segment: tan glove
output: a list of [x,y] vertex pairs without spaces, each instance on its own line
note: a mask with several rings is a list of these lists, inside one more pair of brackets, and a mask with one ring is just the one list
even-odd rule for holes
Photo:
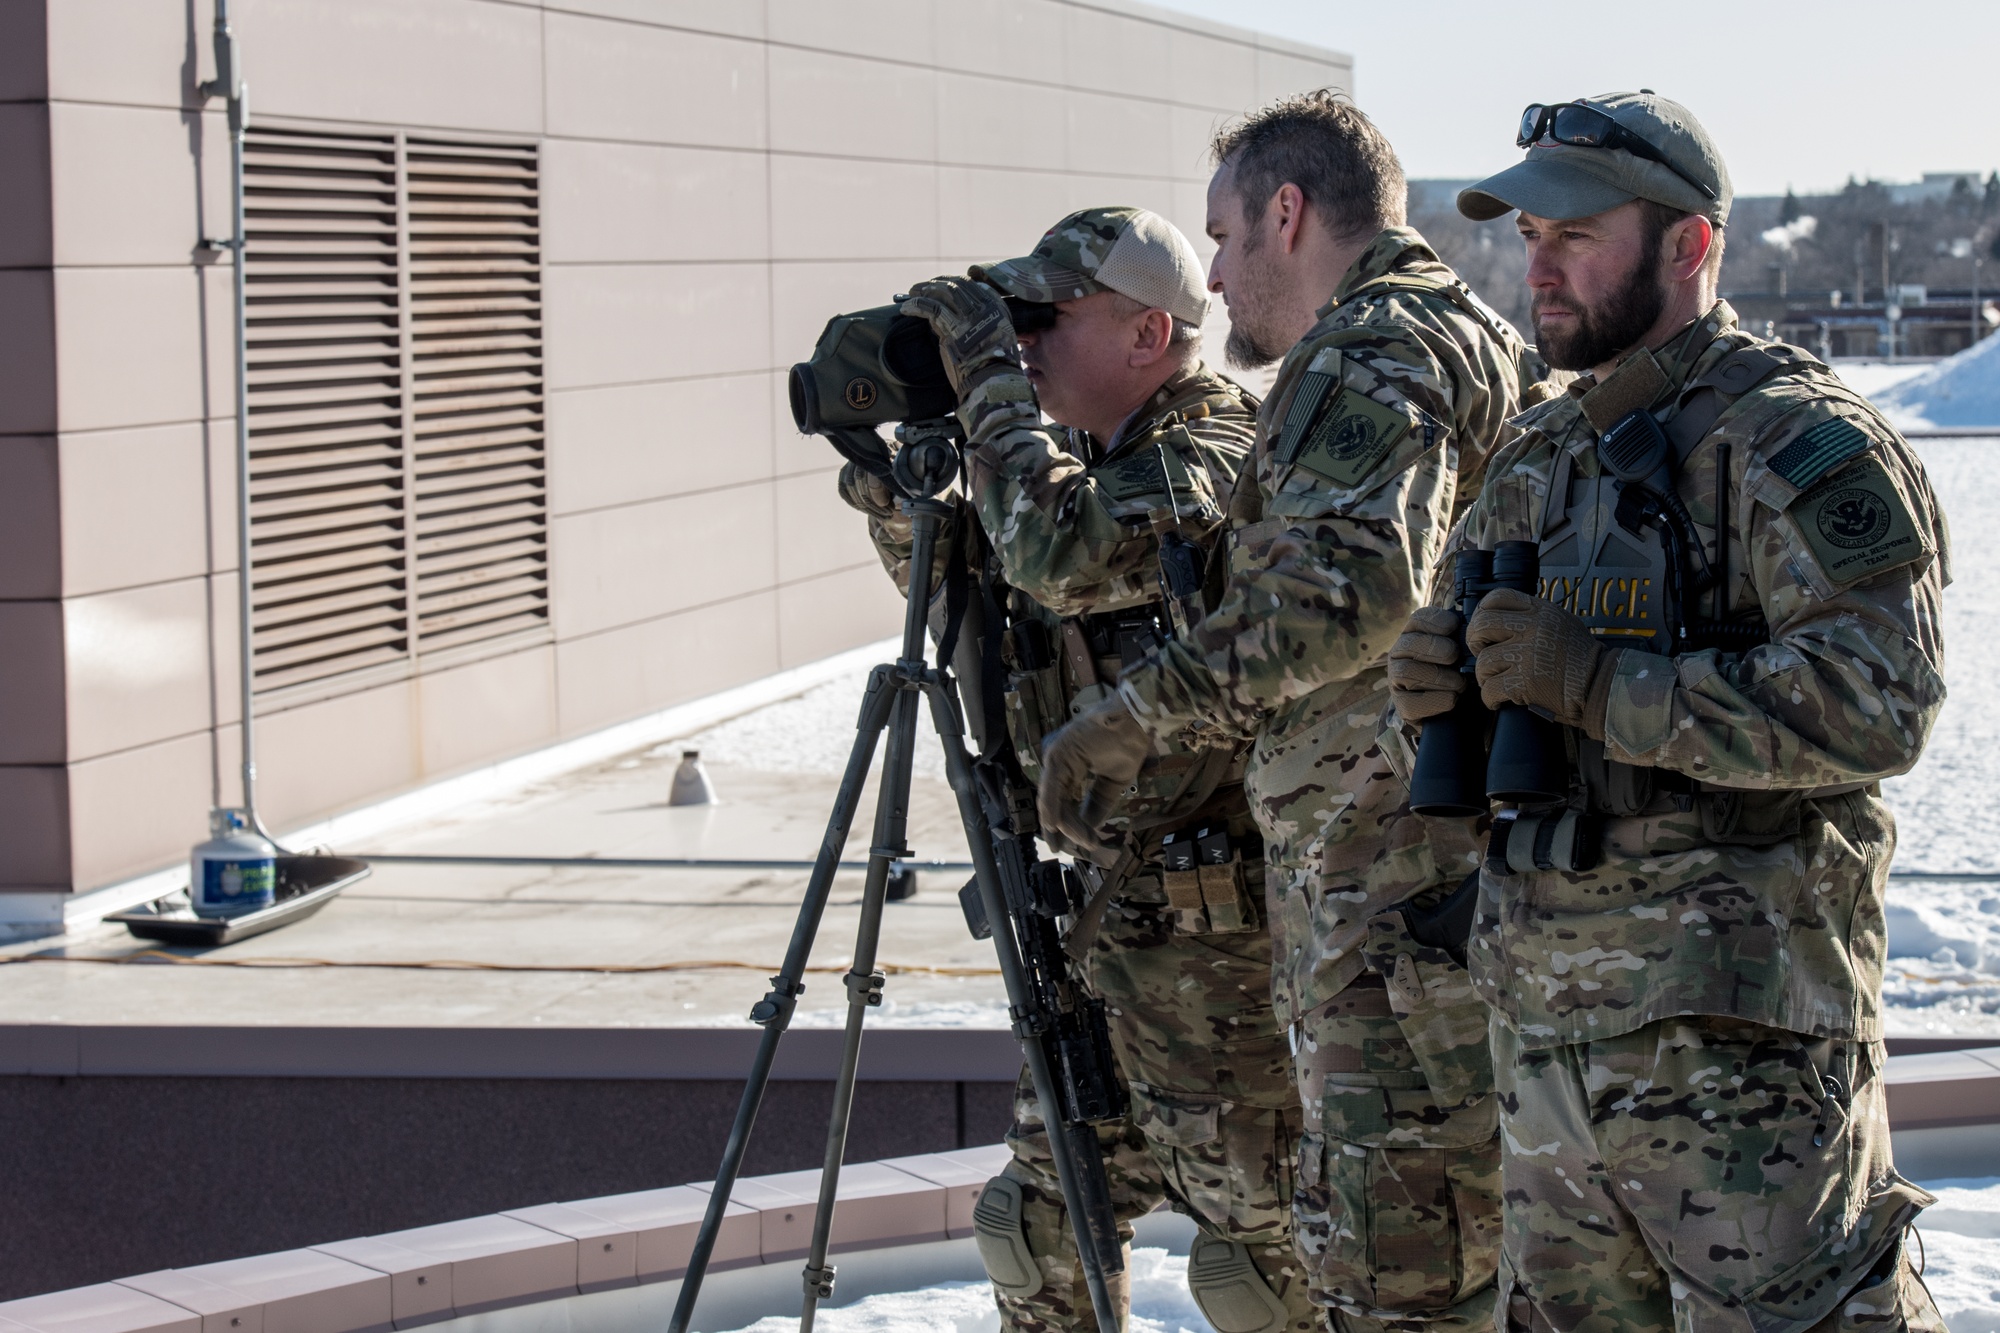
[[1002,298],[993,288],[966,278],[945,276],[914,285],[900,309],[903,314],[928,320],[938,337],[943,364],[954,390],[963,395],[979,372],[995,368],[1020,374],[1017,337]]
[[1458,640],[1461,618],[1457,611],[1441,607],[1424,607],[1413,612],[1403,632],[1389,650],[1387,668],[1392,701],[1403,723],[1415,724],[1453,709],[1458,695],[1466,688],[1466,676],[1459,668],[1461,650]]
[[841,497],[850,507],[883,521],[905,518],[898,509],[897,494],[888,481],[862,468],[853,461],[847,461],[839,472],[838,489]]
[[1078,847],[1112,847],[1097,831],[1113,814],[1138,776],[1145,759],[1154,752],[1153,740],[1133,717],[1119,696],[1114,694],[1097,702],[1046,738],[1043,748],[1043,774],[1038,793],[1038,813],[1044,829],[1057,831]]
[[[1466,629],[1467,646],[1477,655],[1476,674],[1484,701],[1492,708],[1507,702],[1526,705],[1565,725],[1578,727],[1594,739],[1603,740],[1605,701],[1617,654],[1606,651],[1582,620],[1549,600],[1508,588],[1487,593]],[[1596,693],[1593,710],[1593,684],[1606,687]]]

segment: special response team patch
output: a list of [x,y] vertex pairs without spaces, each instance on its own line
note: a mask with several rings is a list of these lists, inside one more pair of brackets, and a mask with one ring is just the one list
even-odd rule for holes
[[1343,388],[1309,431],[1290,451],[1290,462],[1339,487],[1353,487],[1365,479],[1412,428],[1408,414],[1377,402],[1352,389]]
[[1822,480],[1796,497],[1789,509],[1830,582],[1843,588],[1873,575],[1912,562],[1925,553],[1915,525],[1899,492],[1878,460],[1871,457]]

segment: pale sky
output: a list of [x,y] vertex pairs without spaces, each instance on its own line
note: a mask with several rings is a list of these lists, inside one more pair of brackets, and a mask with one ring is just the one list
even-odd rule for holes
[[1524,105],[1646,87],[1686,104],[1719,142],[1740,195],[1837,190],[1849,176],[1912,181],[1926,172],[1990,172],[2000,165],[2000,65],[2000,4],[1990,0],[1813,0],[1784,4],[1745,0],[1732,5],[1504,4],[1476,0],[1150,0],[1157,5],[1354,54],[1358,100],[1394,142],[1410,177],[1480,177],[1516,161],[1515,126]]

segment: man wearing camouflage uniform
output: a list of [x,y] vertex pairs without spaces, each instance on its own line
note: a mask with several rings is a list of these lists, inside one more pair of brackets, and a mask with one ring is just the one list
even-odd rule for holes
[[[1490,591],[1464,630],[1485,703],[1527,705],[1568,730],[1550,732],[1570,790],[1500,812],[1485,860],[1471,953],[1476,984],[1494,1007],[1506,1206],[1501,1289],[1507,1328],[1575,1332],[1941,1330],[1935,1309],[1902,1250],[1906,1227],[1930,1197],[1894,1173],[1884,1109],[1881,987],[1885,883],[1895,830],[1878,781],[1912,767],[1943,697],[1940,610],[1947,569],[1946,527],[1920,462],[1880,414],[1806,352],[1745,334],[1714,290],[1732,189],[1719,152],[1686,108],[1645,91],[1529,109],[1520,129],[1527,160],[1459,194],[1459,209],[1478,220],[1520,209],[1540,352],[1554,365],[1588,371],[1564,397],[1521,415],[1522,435],[1495,458],[1457,541],[1470,550],[1515,540],[1539,547],[1541,595]],[[1454,610],[1419,611],[1391,654],[1392,685],[1405,718],[1437,716],[1461,690]]]
[[[917,285],[904,309],[936,326],[967,434],[968,500],[997,558],[1011,627],[1002,640],[1008,732],[1025,777],[1039,778],[1041,740],[1079,709],[1108,695],[1123,668],[1201,615],[1199,562],[1211,551],[1252,435],[1256,399],[1201,364],[1197,339],[1207,308],[1198,256],[1170,222],[1143,209],[1091,208],[1061,220],[1028,256]],[[1241,789],[1241,745],[1186,727],[1137,773],[1111,848],[1051,845],[1097,858],[1091,905],[1072,922],[1066,943],[1090,992],[1103,999],[1131,1114],[1099,1134],[1121,1228],[1167,1199],[1201,1227],[1190,1257],[1190,1289],[1215,1324],[1229,1333],[1308,1333],[1317,1323],[1290,1241],[1290,1147],[1300,1128],[1282,1034],[1270,1011],[1270,940],[1263,916],[1260,849]],[[975,1214],[978,1239],[1007,1327],[1022,1331],[1096,1327],[1034,1092],[1023,1079],[1010,1141],[1016,1158],[985,1190]],[[910,528],[885,489],[852,466],[842,474],[842,496],[871,516],[871,531],[890,571],[907,587]],[[997,292],[1054,308],[1054,327],[1016,335]],[[1042,408],[1070,429],[1042,426]]]
[[1042,818],[1085,840],[1154,742],[1198,724],[1255,739],[1245,784],[1265,840],[1278,1017],[1289,1027],[1306,1125],[1297,1160],[1294,1231],[1315,1295],[1340,1329],[1490,1327],[1499,1224],[1497,1121],[1486,1049],[1487,1016],[1459,962],[1413,943],[1402,909],[1422,910],[1447,894],[1478,863],[1472,822],[1420,819],[1407,809],[1407,755],[1388,711],[1383,656],[1411,610],[1427,600],[1429,570],[1523,391],[1525,351],[1513,330],[1475,298],[1404,221],[1406,185],[1392,148],[1345,98],[1325,92],[1269,107],[1217,139],[1208,226],[1219,246],[1210,284],[1229,301],[1233,357],[1268,364],[1290,345],[1260,416],[1249,478],[1237,488],[1217,600],[1204,620],[1121,676],[1118,696],[1086,712],[1048,745]]

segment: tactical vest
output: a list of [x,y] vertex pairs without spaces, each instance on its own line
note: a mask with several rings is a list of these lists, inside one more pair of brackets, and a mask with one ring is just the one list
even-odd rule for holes
[[[1192,600],[1166,595],[1168,587],[1186,587],[1186,578],[1161,567],[1150,597],[1100,612],[1061,617],[1017,590],[1012,592],[1004,650],[1006,722],[1017,760],[1030,782],[1040,781],[1042,742],[1069,719],[1112,693],[1119,675],[1171,638],[1183,636],[1204,613],[1214,586],[1191,588]],[[1245,748],[1217,734],[1174,744],[1149,761],[1125,803],[1120,825],[1131,839],[1167,863],[1163,873],[1177,928],[1189,934],[1256,929],[1260,917],[1242,880],[1243,852],[1258,855],[1242,838],[1250,827],[1240,794]],[[1172,436],[1224,405],[1216,399],[1226,392],[1253,416],[1259,405],[1257,398],[1232,384],[1164,415],[1087,470],[1102,482],[1127,469],[1156,482],[1164,465],[1166,484],[1179,506],[1188,505],[1190,484]],[[1197,563],[1219,573],[1223,525],[1210,513],[1206,535],[1185,545],[1201,551]],[[1161,540],[1161,562],[1169,561],[1181,526],[1164,511],[1151,528]],[[1209,826],[1219,814],[1238,831],[1238,842],[1219,851]],[[1237,490],[1253,489],[1247,456]],[[1209,833],[1209,844],[1195,851],[1198,833]],[[1177,852],[1187,852],[1189,866],[1176,866]],[[1230,788],[1240,789],[1233,803],[1225,799]]]
[[[1696,571],[1687,567],[1694,548],[1708,540],[1699,530],[1685,535],[1680,561],[1675,560],[1666,516],[1601,468],[1596,476],[1576,477],[1574,452],[1560,451],[1550,476],[1539,544],[1541,594],[1581,619],[1607,647],[1628,647],[1669,657],[1712,646],[1742,651],[1769,640],[1763,621],[1721,621],[1699,617],[1692,595]],[[1588,870],[1597,860],[1595,819],[1637,816],[1663,794],[1700,813],[1705,836],[1716,842],[1767,843],[1781,838],[1800,792],[1752,793],[1712,787],[1676,772],[1628,765],[1607,760],[1604,743],[1570,730],[1578,783],[1564,807],[1497,820],[1488,858],[1516,873],[1549,869]],[[1732,402],[1779,375],[1808,372],[1821,364],[1802,350],[1781,345],[1742,346],[1683,388],[1665,408],[1654,412],[1672,446],[1676,472]],[[1727,560],[1727,517],[1716,513],[1713,537],[1717,560]]]

